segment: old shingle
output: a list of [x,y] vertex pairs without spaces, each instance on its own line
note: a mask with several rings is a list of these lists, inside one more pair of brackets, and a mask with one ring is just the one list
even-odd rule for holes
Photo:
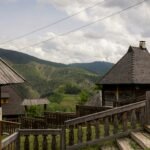
[[0,58],[0,85],[4,85],[17,83],[21,83],[25,81],[26,80],[13,69],[3,60]]
[[138,47],[132,47],[130,46],[127,53],[119,60],[117,64],[113,66],[111,70],[101,79],[100,84],[138,84],[150,84],[150,55],[147,49],[143,49]]

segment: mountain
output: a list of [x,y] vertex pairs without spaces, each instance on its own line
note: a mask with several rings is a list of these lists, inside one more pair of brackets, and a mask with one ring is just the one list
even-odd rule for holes
[[71,64],[67,65],[43,60],[20,52],[2,49],[0,49],[0,57],[5,60],[19,73],[28,81],[27,83],[17,86],[18,89],[23,98],[31,98],[49,96],[53,93],[57,91],[59,93],[63,92],[66,86],[66,85],[70,84],[73,88],[79,89],[78,91],[86,90],[91,92],[94,88],[96,81],[100,80],[100,75],[105,73],[112,65],[111,63],[105,62],[82,63],[78,64]]
[[28,64],[32,62],[35,62],[40,64],[51,65],[57,67],[63,67],[67,66],[65,64],[57,63],[52,62],[44,60],[31,56],[27,54],[16,51],[9,50],[3,49],[0,48],[0,57],[11,63],[16,64]]
[[85,69],[92,72],[97,74],[104,75],[114,64],[109,62],[97,61],[96,62],[86,63],[76,63],[70,64],[70,66],[75,67],[76,67],[80,68]]

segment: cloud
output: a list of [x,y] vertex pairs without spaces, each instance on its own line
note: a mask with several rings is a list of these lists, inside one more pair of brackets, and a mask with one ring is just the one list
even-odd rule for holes
[[[128,48],[130,45],[137,46],[140,40],[144,40],[148,41],[147,46],[150,50],[150,30],[149,26],[150,22],[149,15],[150,17],[150,5],[146,2],[141,5],[130,10],[126,11],[119,15],[114,16],[106,19],[84,29],[64,36],[58,36],[56,35],[60,33],[56,33],[47,31],[46,33],[33,38],[35,39],[30,38],[22,39],[7,46],[9,48],[21,50],[23,52],[28,53],[34,56],[51,61],[65,63],[83,62],[100,61],[105,61],[116,62],[126,53]],[[77,25],[90,23],[98,19],[118,11],[135,3],[139,2],[139,0],[127,1],[129,0],[108,0],[96,7],[88,10],[75,17],[74,19]],[[94,3],[92,1],[87,4],[87,0],[78,0],[74,1],[68,0],[38,0],[39,3],[43,3],[50,4],[56,7],[58,10],[66,12],[68,15],[78,11]],[[40,45],[31,48],[21,49],[19,48],[23,47],[27,47],[28,45],[56,36],[57,37]],[[71,27],[65,27],[65,21],[63,26],[59,26],[61,29],[65,28],[65,31],[69,31]],[[77,27],[73,24],[72,28]],[[59,27],[55,26],[56,30]],[[69,20],[71,25],[72,22]],[[95,3],[99,1],[97,0]]]
[[4,3],[5,4],[9,3],[13,3],[17,1],[18,0],[0,0],[0,3]]

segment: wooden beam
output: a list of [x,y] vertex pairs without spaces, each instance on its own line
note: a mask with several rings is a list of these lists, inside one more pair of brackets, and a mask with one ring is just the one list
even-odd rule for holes
[[2,117],[2,113],[1,100],[1,85],[0,87],[0,150],[2,149],[2,144],[1,146],[2,140],[2,121],[1,123]]
[[119,87],[117,85],[116,90],[116,100],[113,105],[115,107],[119,106],[118,105],[119,99]]
[[6,148],[7,146],[17,140],[18,136],[18,132],[16,132],[6,138],[2,141],[2,149]]
[[145,113],[146,120],[146,124],[149,125],[150,125],[150,91],[147,91],[146,94],[146,115]]
[[47,104],[44,104],[44,110],[45,112],[47,108]]
[[118,107],[108,110],[101,112],[96,113],[84,116],[69,120],[65,121],[65,124],[68,125],[72,125],[81,123],[86,122],[93,120],[99,119],[107,116],[116,114],[124,112],[133,110],[134,109],[145,107],[145,101],[142,101],[135,103],[119,107]]
[[0,120],[0,150],[2,149],[1,142],[2,144],[2,122]]

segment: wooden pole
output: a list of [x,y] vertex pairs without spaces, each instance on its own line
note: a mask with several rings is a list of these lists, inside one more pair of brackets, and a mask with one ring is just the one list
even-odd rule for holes
[[26,106],[24,106],[25,110],[25,115],[27,118],[27,115],[28,107]]
[[1,99],[2,93],[1,95],[2,90],[1,89],[1,85],[0,88],[0,108],[1,106]]
[[44,104],[44,111],[48,110],[47,109],[47,104]]
[[100,107],[102,107],[102,91],[99,91],[99,95]]
[[2,149],[1,143],[2,145],[2,113],[1,100],[1,85],[0,88],[0,150]]
[[105,106],[105,97],[104,92],[104,88],[103,86],[102,93],[102,106]]
[[119,99],[119,89],[117,85],[116,90],[116,100],[113,105],[115,107],[119,106],[118,105]]
[[146,112],[145,110],[146,123],[148,125],[150,125],[150,91],[147,91],[146,94]]
[[1,146],[2,142],[2,121],[0,119],[0,150],[2,150],[2,144]]

